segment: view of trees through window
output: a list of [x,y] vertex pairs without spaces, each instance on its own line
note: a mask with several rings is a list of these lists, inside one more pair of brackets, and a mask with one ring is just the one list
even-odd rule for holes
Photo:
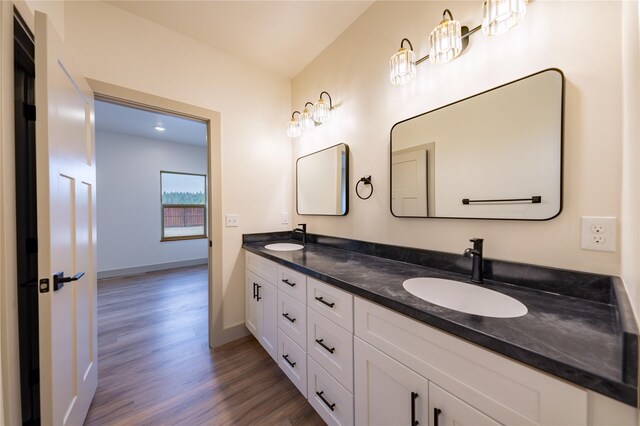
[[202,175],[170,172],[161,172],[162,228],[162,240],[169,240],[195,238],[206,238],[206,176]]

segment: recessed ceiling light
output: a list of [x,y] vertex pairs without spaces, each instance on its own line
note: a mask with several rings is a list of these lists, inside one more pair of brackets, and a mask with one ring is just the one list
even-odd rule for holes
[[166,129],[163,127],[159,125],[158,125],[154,127],[155,130],[159,132],[164,132]]

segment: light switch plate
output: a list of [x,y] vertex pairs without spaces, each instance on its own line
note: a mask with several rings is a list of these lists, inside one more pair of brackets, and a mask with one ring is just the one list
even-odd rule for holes
[[281,223],[284,224],[289,224],[290,221],[289,214],[288,212],[282,212],[282,218]]
[[239,227],[240,223],[239,214],[227,214],[225,215],[226,223],[226,227]]
[[581,249],[600,251],[611,252],[616,252],[616,240],[617,222],[616,217],[599,217],[583,216],[581,222]]

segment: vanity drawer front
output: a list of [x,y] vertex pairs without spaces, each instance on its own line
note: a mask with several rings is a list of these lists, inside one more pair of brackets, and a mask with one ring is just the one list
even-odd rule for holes
[[306,316],[306,306],[285,293],[278,290],[278,328],[283,331],[297,344],[302,348],[306,350],[306,339],[307,325]]
[[271,283],[275,285],[277,281],[277,264],[254,254],[246,251],[246,268]]
[[383,307],[356,297],[355,304],[355,335],[411,369],[502,424],[535,425],[587,425],[587,391],[528,367]]
[[283,371],[301,392],[306,399],[307,396],[307,353],[295,343],[281,330],[279,330],[278,341],[278,364]]
[[307,332],[307,351],[314,359],[350,392],[353,392],[353,335],[349,332],[312,310],[308,309],[307,314],[308,329]]
[[353,297],[351,294],[312,278],[308,278],[307,283],[308,290],[307,293],[307,305],[324,316],[350,332],[353,332]]
[[278,281],[277,283],[279,288],[283,291],[304,304],[306,303],[306,297],[307,277],[300,273],[285,267],[278,265],[277,270]]
[[353,395],[337,381],[326,371],[310,356],[308,358],[308,401],[320,415],[328,425],[354,425],[354,414]]

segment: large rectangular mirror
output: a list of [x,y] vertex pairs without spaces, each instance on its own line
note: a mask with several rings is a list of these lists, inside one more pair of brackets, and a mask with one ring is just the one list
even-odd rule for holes
[[296,163],[296,207],[298,215],[346,215],[348,211],[348,177],[349,149],[346,144],[339,144],[299,158]]
[[558,215],[562,207],[562,155],[564,76],[560,70],[548,69],[457,102],[397,123],[391,130],[390,158],[391,182],[391,213],[398,217],[468,218],[535,220],[548,220]]

